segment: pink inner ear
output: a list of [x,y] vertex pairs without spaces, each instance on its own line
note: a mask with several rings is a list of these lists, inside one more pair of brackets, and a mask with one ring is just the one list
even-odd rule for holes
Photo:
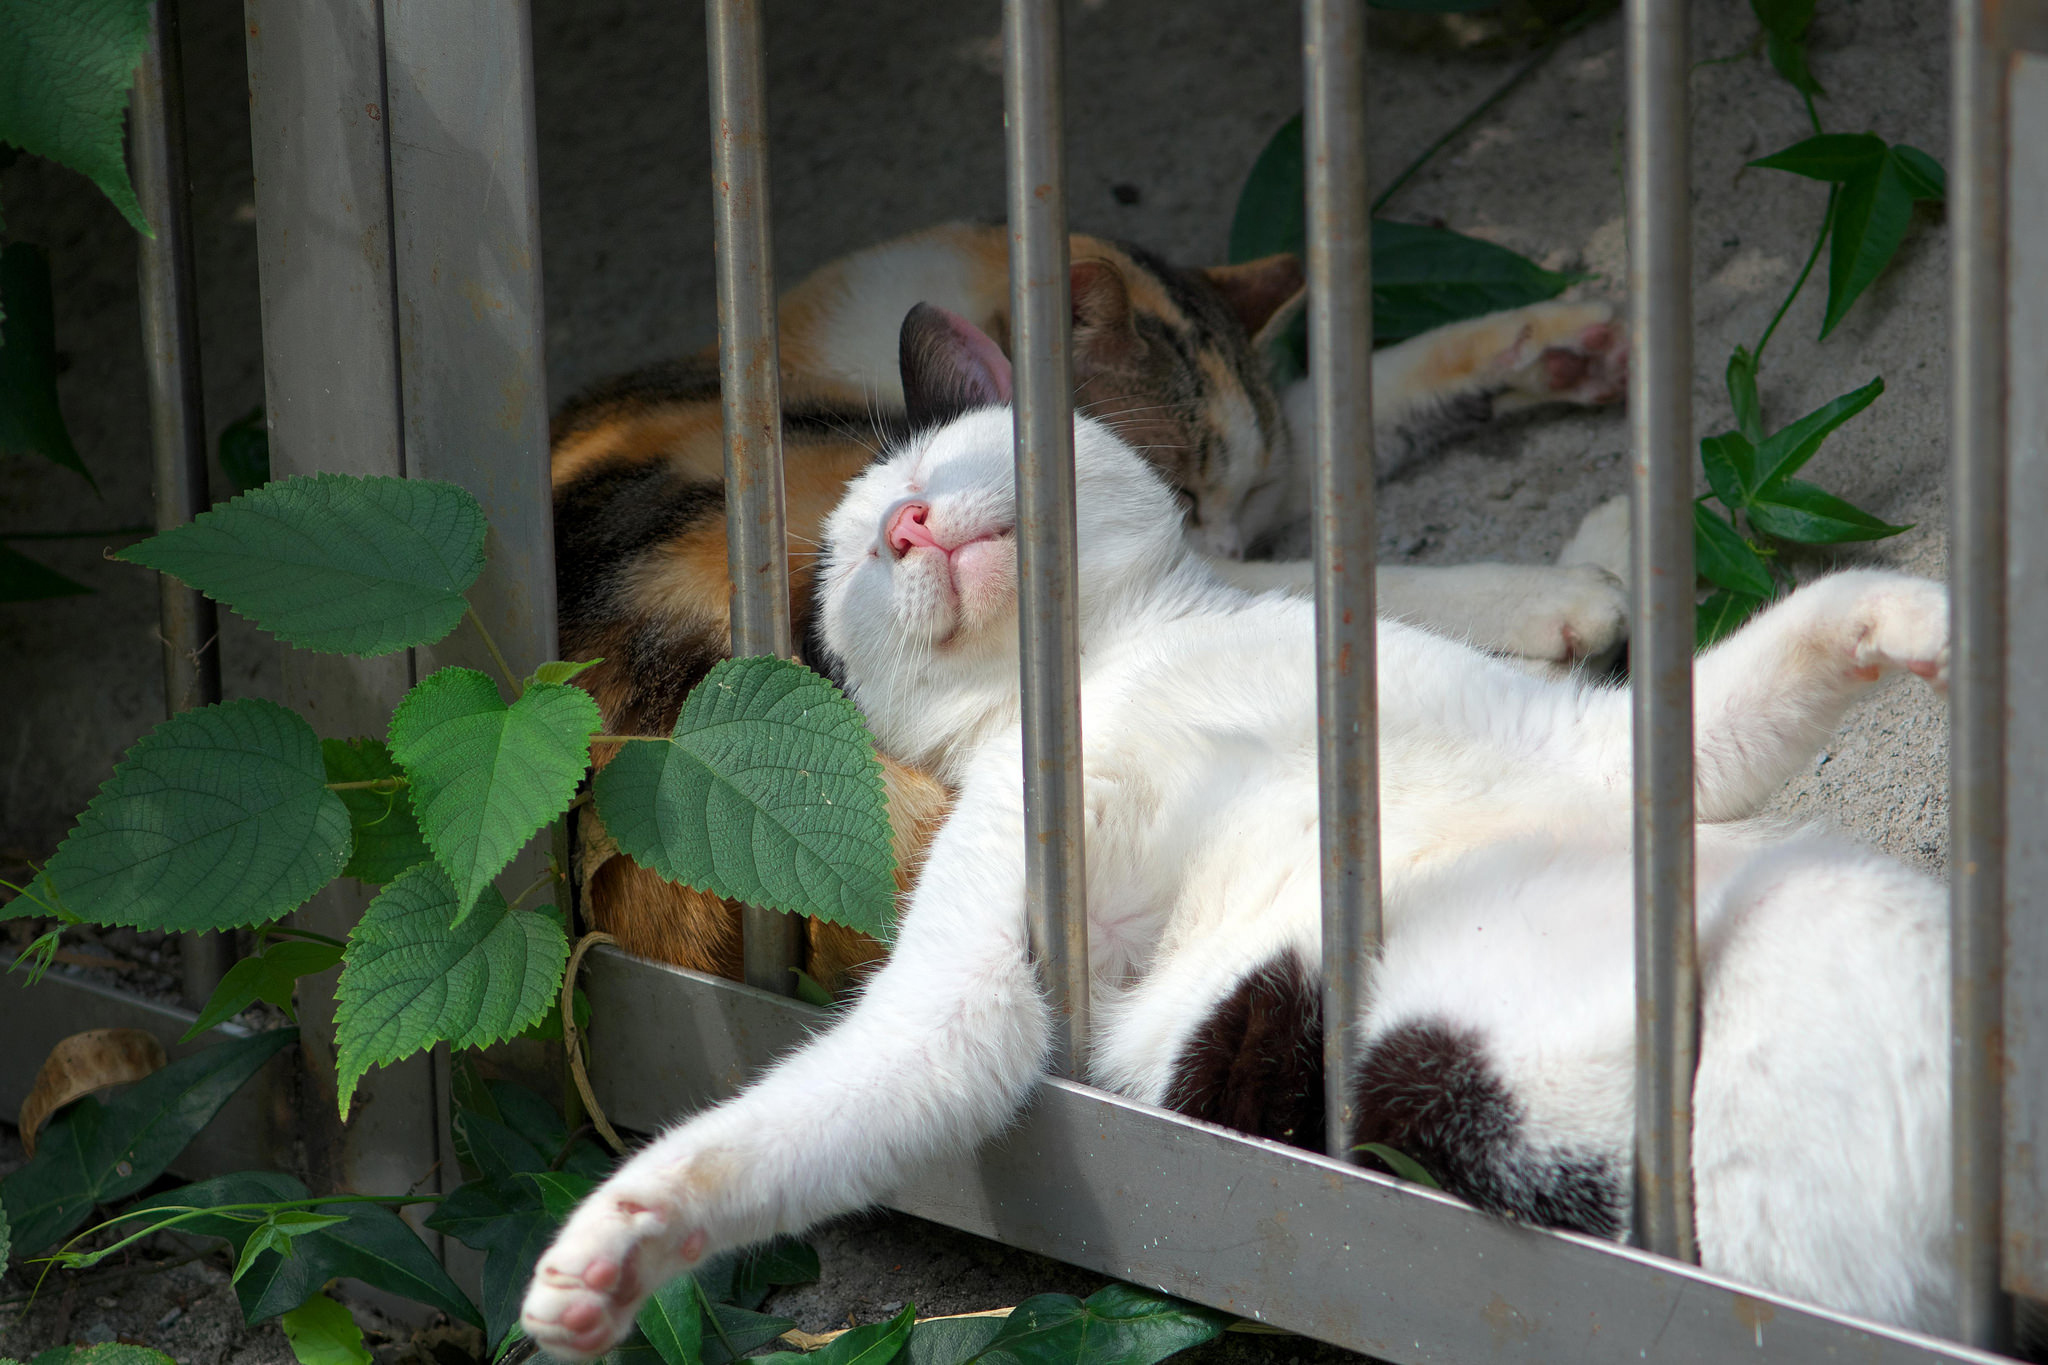
[[964,358],[981,368],[995,393],[994,402],[1009,403],[1012,399],[1012,372],[1010,362],[993,340],[971,322],[949,310],[934,306],[934,310],[941,314],[966,353]]

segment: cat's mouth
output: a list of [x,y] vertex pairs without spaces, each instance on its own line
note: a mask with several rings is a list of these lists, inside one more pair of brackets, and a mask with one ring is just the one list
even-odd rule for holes
[[1014,525],[945,526],[935,531],[928,523],[930,509],[920,502],[907,501],[892,508],[884,520],[881,547],[893,561],[901,604],[912,618],[921,618],[935,647],[942,648],[1013,610],[1016,591],[1017,551]]

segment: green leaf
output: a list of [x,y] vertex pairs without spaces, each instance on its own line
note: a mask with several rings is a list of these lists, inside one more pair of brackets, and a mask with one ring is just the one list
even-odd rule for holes
[[980,1355],[1001,1331],[1006,1319],[998,1317],[977,1316],[942,1318],[916,1323],[901,1358],[903,1365],[963,1365]]
[[1694,505],[1695,547],[1698,574],[1719,586],[1761,597],[1769,597],[1776,589],[1765,561],[1731,523],[1696,501]]
[[559,1223],[565,1221],[578,1205],[596,1186],[597,1182],[591,1178],[564,1171],[531,1171],[521,1173],[517,1178],[529,1183],[537,1190],[543,1207],[551,1219]]
[[1395,1176],[1402,1180],[1434,1189],[1441,1189],[1440,1183],[1420,1162],[1387,1144],[1374,1142],[1358,1145],[1353,1150],[1371,1155],[1389,1167]]
[[1795,88],[1808,95],[1819,95],[1825,93],[1808,69],[1805,47],[1805,38],[1813,16],[1816,0],[1751,0],[1753,10],[1765,31],[1767,55],[1773,66]]
[[1262,149],[1239,193],[1229,236],[1229,261],[1241,263],[1281,253],[1303,253],[1306,239],[1306,220],[1303,119],[1298,113],[1280,126]]
[[536,682],[551,683],[567,683],[584,671],[603,662],[602,657],[578,662],[554,661],[543,663],[527,681],[528,685]]
[[153,1348],[116,1342],[84,1346],[62,1346],[41,1352],[33,1358],[31,1365],[177,1365],[173,1358]]
[[1859,134],[1819,134],[1771,155],[1751,161],[1749,166],[1785,171],[1813,179],[1837,183],[1874,176],[1888,149],[1882,139],[1873,134]]
[[370,1065],[388,1064],[446,1039],[454,1049],[485,1046],[525,1029],[554,1001],[570,948],[556,921],[533,911],[510,910],[494,888],[486,887],[472,914],[451,928],[456,906],[453,888],[437,865],[423,864],[403,874],[374,899],[352,933],[336,993],[336,1066],[341,1116],[346,1119],[355,1084]]
[[[246,1321],[254,1323],[289,1311],[304,1303],[333,1277],[353,1278],[481,1326],[481,1316],[412,1229],[389,1207],[362,1202],[316,1205],[315,1214],[340,1216],[344,1221],[309,1231],[295,1238],[289,1258],[273,1250],[262,1252],[235,1287]],[[308,1199],[310,1191],[294,1177],[275,1171],[245,1171],[183,1187],[143,1202],[131,1214],[165,1206],[213,1206]],[[238,1254],[257,1224],[232,1215],[204,1215],[178,1225],[182,1233],[225,1239]]]
[[670,1281],[651,1295],[636,1317],[636,1323],[666,1365],[700,1365],[703,1321],[695,1286],[690,1277],[686,1275]]
[[753,1312],[722,1303],[713,1304],[712,1313],[717,1326],[707,1323],[701,1342],[703,1365],[726,1365],[770,1342],[797,1325],[790,1319]]
[[366,1345],[362,1331],[344,1306],[322,1293],[317,1293],[297,1308],[282,1314],[280,1325],[299,1365],[372,1365],[373,1357]]
[[92,589],[15,551],[4,543],[0,543],[0,603],[35,601],[90,593]]
[[1764,440],[1757,384],[1757,360],[1746,347],[1738,346],[1730,356],[1726,369],[1726,384],[1738,429],[1752,444]]
[[1747,507],[1759,480],[1756,473],[1756,452],[1742,434],[1730,432],[1704,438],[1701,443],[1702,463],[1710,486],[1717,497],[1732,510]]
[[93,181],[138,232],[153,236],[130,181],[124,157],[123,124],[129,89],[147,42],[149,5],[143,0],[69,0],[61,5],[31,0],[0,0],[0,141],[69,166]]
[[1696,650],[1704,650],[1730,634],[1759,608],[1766,604],[1767,599],[1725,589],[1714,591],[1697,606],[1695,614]]
[[1753,526],[1769,534],[1804,544],[1825,544],[1882,539],[1910,529],[1910,525],[1890,525],[1821,488],[1801,480],[1787,479],[1771,485],[1749,508],[1748,515]]
[[371,656],[440,641],[459,623],[467,607],[463,594],[484,567],[485,518],[474,497],[451,483],[325,473],[279,480],[203,512],[191,522],[130,547],[114,557],[175,576],[292,645],[321,652]]
[[1836,429],[1869,406],[1885,389],[1880,376],[1862,387],[1834,399],[1765,439],[1757,448],[1755,460],[1755,481],[1751,486],[1753,498],[1769,498],[1774,488],[1802,468]]
[[888,938],[895,897],[885,799],[872,739],[858,710],[828,681],[800,665],[770,657],[720,661],[685,700],[671,740],[628,743],[594,781],[597,807],[621,850],[666,878],[751,904],[814,916]]
[[482,1305],[487,1347],[494,1357],[516,1331],[522,1300],[538,1260],[554,1236],[558,1224],[547,1213],[533,1184],[512,1177],[468,1182],[449,1194],[426,1224],[485,1254],[481,1277]]
[[766,1245],[748,1250],[739,1255],[734,1266],[732,1289],[722,1297],[741,1306],[754,1307],[764,1300],[770,1287],[813,1283],[820,1278],[821,1269],[816,1252],[810,1245],[794,1237],[784,1235],[777,1237]]
[[1890,149],[1907,187],[1915,200],[1944,201],[1946,196],[1945,170],[1934,157],[1916,148],[1902,144],[1896,144]]
[[765,1365],[799,1365],[802,1361],[815,1365],[887,1365],[899,1355],[912,1332],[915,1319],[915,1304],[909,1304],[888,1322],[858,1326],[843,1333],[813,1352],[775,1352],[756,1358]]
[[1232,1320],[1230,1315],[1122,1284],[1111,1284],[1082,1302],[1064,1294],[1037,1295],[1018,1305],[978,1360],[985,1365],[1147,1365],[1213,1338]]
[[454,917],[459,922],[479,894],[541,827],[565,811],[589,764],[589,738],[603,723],[595,700],[581,688],[536,681],[508,708],[490,676],[470,669],[443,668],[417,684],[394,711],[390,731],[391,752],[410,777],[419,827],[459,895]]
[[1428,13],[1466,13],[1482,11],[1499,7],[1503,0],[1370,0],[1370,7],[1386,11]]
[[[47,255],[39,245],[16,242],[0,250],[0,455],[39,456],[76,472],[97,490],[96,484],[76,450],[62,416],[55,385],[56,363],[52,294]],[[20,0],[0,0],[0,32],[4,32],[7,12]],[[7,103],[4,77],[0,77],[0,109]],[[0,38],[0,70],[5,64],[4,38]]]
[[33,1159],[0,1181],[0,1205],[12,1226],[17,1255],[41,1252],[78,1227],[96,1204],[113,1202],[151,1184],[240,1087],[298,1035],[296,1029],[281,1029],[216,1044],[173,1062],[104,1102],[88,1096],[58,1115],[43,1130]]
[[217,448],[220,465],[239,492],[248,492],[261,487],[271,480],[271,471],[267,422],[264,409],[259,405],[226,426],[218,439]]
[[790,968],[791,973],[796,977],[795,988],[796,997],[804,1003],[821,1008],[830,1008],[834,1003],[834,996],[823,985],[799,968]]
[[1372,289],[1375,344],[1387,344],[1454,322],[1553,298],[1580,277],[1547,270],[1506,248],[1440,228],[1377,220],[1372,223]]
[[342,960],[341,947],[312,941],[286,940],[270,944],[260,956],[245,958],[235,963],[220,981],[197,1018],[179,1041],[189,1041],[224,1021],[237,1016],[259,999],[276,1006],[293,1018],[293,986],[299,977],[328,971]]
[[45,874],[69,910],[98,923],[183,931],[223,929],[272,921],[297,907],[341,872],[351,853],[347,807],[328,789],[319,741],[302,717],[270,701],[249,698],[186,711],[159,725],[128,751],[46,867]]
[[305,1233],[346,1222],[340,1215],[323,1215],[301,1210],[279,1210],[271,1213],[255,1226],[245,1241],[231,1276],[231,1281],[240,1281],[253,1266],[258,1256],[266,1250],[274,1250],[284,1257],[291,1256],[293,1239]]
[[336,792],[349,813],[353,837],[353,852],[341,874],[374,884],[386,884],[405,870],[433,856],[418,829],[410,789],[401,783],[404,775],[382,741],[370,738],[322,740],[322,754],[329,783],[392,779],[401,780],[392,792],[358,789]]

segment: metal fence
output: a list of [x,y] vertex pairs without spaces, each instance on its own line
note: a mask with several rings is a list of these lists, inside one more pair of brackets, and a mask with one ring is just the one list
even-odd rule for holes
[[[1690,1097],[1697,1042],[1692,849],[1692,588],[1687,6],[1680,0],[1629,0],[1627,11],[1635,718],[1638,994],[1637,1247],[1520,1227],[1344,1163],[1350,1030],[1326,1030],[1331,1157],[1315,1157],[1051,1078],[1020,1123],[989,1150],[928,1172],[890,1201],[923,1216],[1394,1360],[1980,1359],[2005,1342],[2011,1293],[2048,1299],[2048,1080],[2048,713],[2007,699],[2048,695],[2048,607],[2039,537],[2006,534],[2013,509],[2048,508],[2048,140],[2011,131],[2048,128],[2048,0],[1955,0],[1951,230],[1953,239],[1952,822],[1955,1258],[1963,1291],[1957,1344],[1873,1326],[1730,1282],[1691,1266]],[[268,403],[277,473],[326,469],[453,479],[478,495],[492,520],[491,568],[475,598],[525,656],[550,658],[555,634],[529,36],[523,1],[246,0]],[[1362,0],[1304,0],[1324,918],[1324,1018],[1353,1018],[1378,925],[1369,256]],[[1031,940],[1060,1024],[1060,1069],[1076,1073],[1088,1036],[1064,178],[1058,0],[1005,0],[1004,16]],[[739,653],[790,652],[759,0],[708,0],[734,642]],[[685,1107],[725,1094],[815,1024],[815,1013],[777,995],[799,946],[787,916],[748,914],[745,986],[599,951],[591,969],[595,1088],[619,1125],[652,1129]],[[189,245],[182,228],[173,0],[159,0],[159,29],[137,99],[138,183],[161,234],[143,262],[163,521],[191,516],[200,451]],[[358,1123],[325,1139],[333,1181],[363,1189],[410,1184],[426,1152],[447,1154],[445,1057],[384,1069]],[[373,729],[416,676],[462,655],[457,642],[373,661],[292,655],[286,690],[326,733]],[[202,603],[167,588],[163,615],[173,706],[203,699],[208,682],[183,661],[210,630]],[[353,892],[326,891],[311,918],[339,929],[361,912]],[[316,1068],[332,1007],[304,1002]]]

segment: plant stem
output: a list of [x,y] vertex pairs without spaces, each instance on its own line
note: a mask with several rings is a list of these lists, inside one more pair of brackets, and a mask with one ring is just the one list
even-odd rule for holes
[[527,897],[557,880],[557,874],[552,865],[542,876],[515,896],[508,904],[508,909],[517,909]]
[[1432,142],[1414,159],[1404,167],[1371,203],[1369,213],[1376,216],[1390,199],[1446,146],[1460,136],[1542,66],[1564,40],[1618,7],[1619,0],[1609,0],[1590,6],[1554,30],[1533,55],[1506,81],[1450,129]]
[[268,935],[283,935],[317,942],[334,947],[346,947],[346,941],[315,932],[281,924],[273,924],[263,927],[262,932]]
[[356,780],[326,784],[327,790],[334,791],[367,790],[383,793],[394,792],[409,785],[407,778],[399,776],[370,779]]
[[466,604],[466,615],[481,637],[493,659],[513,691],[515,698],[523,694],[524,686],[513,673],[494,638],[485,626],[473,605]]
[[1820,229],[1803,268],[1752,352],[1754,361],[1759,369],[1764,350],[1779,324],[1802,289],[1813,269],[1823,246],[1827,242],[1839,192],[1839,186],[1831,186]]
[[[97,1232],[154,1214],[169,1212],[174,1216],[154,1223],[94,1253],[67,1253],[61,1249],[49,1256],[37,1258],[54,1266],[66,1263],[67,1258],[76,1259],[76,1268],[87,1268],[135,1242],[152,1234],[198,1217],[250,1213],[266,1214],[297,1209],[310,1209],[330,1204],[369,1203],[402,1206],[425,1202],[440,1202],[442,1195],[379,1196],[369,1195],[329,1195],[282,1201],[211,1206],[161,1206],[115,1217],[75,1235],[64,1244],[69,1246]],[[260,1224],[262,1218],[236,1220]]]

